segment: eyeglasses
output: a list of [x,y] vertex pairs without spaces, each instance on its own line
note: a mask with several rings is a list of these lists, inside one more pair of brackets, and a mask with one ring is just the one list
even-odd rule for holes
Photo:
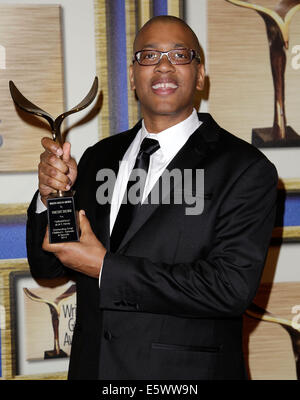
[[142,50],[135,53],[133,57],[133,64],[136,60],[141,66],[150,66],[159,64],[163,56],[166,55],[170,63],[177,65],[182,65],[191,63],[194,58],[200,63],[201,59],[199,54],[195,50],[184,48],[180,49],[174,49],[164,52],[157,50]]

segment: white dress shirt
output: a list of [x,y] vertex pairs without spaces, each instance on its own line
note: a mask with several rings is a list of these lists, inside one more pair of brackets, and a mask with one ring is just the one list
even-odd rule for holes
[[146,128],[142,120],[142,126],[135,138],[127,150],[121,162],[116,181],[113,193],[110,214],[110,232],[111,234],[123,198],[125,193],[126,187],[142,142],[144,138],[151,138],[159,141],[160,147],[151,157],[143,194],[142,203],[146,198],[151,190],[170,162],[187,141],[191,135],[201,124],[198,118],[195,108],[191,115],[183,121],[165,130],[158,133],[149,133]]
[[[202,122],[198,118],[197,112],[194,108],[192,114],[183,121],[165,130],[158,133],[149,133],[146,128],[142,120],[142,126],[131,144],[127,150],[120,164],[120,165],[114,188],[110,213],[110,233],[111,233],[120,207],[122,202],[130,175],[134,166],[137,155],[139,151],[142,140],[147,137],[155,139],[159,141],[160,147],[150,158],[150,162],[144,189],[142,201],[144,201],[150,192],[156,182],[160,177],[170,162],[187,141],[192,134],[198,129]],[[38,213],[47,210],[39,195],[37,199],[37,205],[36,212]],[[99,286],[104,265],[105,257],[103,263],[99,277]]]

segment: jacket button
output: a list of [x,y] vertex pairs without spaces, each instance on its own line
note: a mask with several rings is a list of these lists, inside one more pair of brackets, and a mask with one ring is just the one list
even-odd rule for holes
[[112,339],[112,335],[110,331],[106,330],[104,332],[104,338],[109,341]]

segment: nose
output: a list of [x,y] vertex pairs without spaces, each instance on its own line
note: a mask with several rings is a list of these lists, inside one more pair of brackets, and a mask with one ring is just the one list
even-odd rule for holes
[[164,54],[161,59],[159,63],[156,66],[156,70],[163,72],[168,72],[170,69],[171,71],[175,69],[175,67],[169,60],[166,54]]

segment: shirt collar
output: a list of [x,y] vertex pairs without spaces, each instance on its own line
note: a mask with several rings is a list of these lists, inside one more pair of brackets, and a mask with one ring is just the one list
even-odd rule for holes
[[165,159],[169,159],[174,156],[185,143],[194,131],[200,127],[201,123],[198,117],[197,113],[195,109],[194,109],[189,117],[177,124],[165,130],[158,133],[149,133],[146,128],[144,124],[144,120],[142,121],[141,136],[141,141],[146,137],[152,138],[158,140],[160,145],[160,148]]

